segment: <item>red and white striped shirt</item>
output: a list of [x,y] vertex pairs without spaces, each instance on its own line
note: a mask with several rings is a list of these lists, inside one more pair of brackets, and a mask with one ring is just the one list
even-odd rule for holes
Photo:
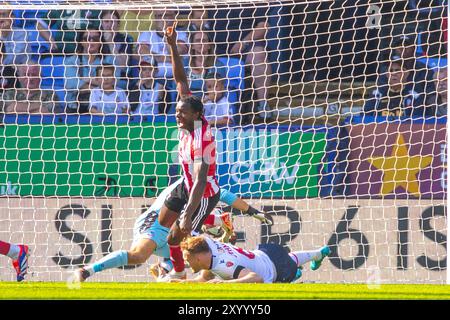
[[179,130],[179,145],[178,149],[179,153],[179,159],[182,166],[185,185],[189,193],[191,192],[194,182],[194,161],[199,161],[203,160],[209,164],[209,167],[207,175],[207,184],[202,198],[208,198],[213,196],[219,192],[219,187],[216,176],[216,148],[214,138],[209,125],[206,120],[202,117],[202,125],[197,128],[191,133],[185,130]]

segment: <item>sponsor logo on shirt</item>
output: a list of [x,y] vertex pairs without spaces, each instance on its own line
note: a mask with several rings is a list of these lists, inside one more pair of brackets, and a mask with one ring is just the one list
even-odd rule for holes
[[226,267],[232,267],[234,265],[233,262],[229,261],[226,263]]

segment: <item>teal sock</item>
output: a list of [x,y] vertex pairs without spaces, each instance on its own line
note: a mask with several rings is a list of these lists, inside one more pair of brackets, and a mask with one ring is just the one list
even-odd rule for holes
[[103,271],[108,269],[115,268],[127,265],[128,263],[128,255],[127,251],[123,250],[118,250],[120,251],[115,251],[109,254],[98,261],[91,265],[88,271],[92,270],[95,273]]

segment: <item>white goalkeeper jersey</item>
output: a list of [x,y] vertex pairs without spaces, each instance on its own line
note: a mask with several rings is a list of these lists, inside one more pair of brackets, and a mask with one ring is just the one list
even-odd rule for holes
[[212,253],[212,259],[210,271],[215,275],[225,280],[237,279],[240,272],[244,269],[248,269],[256,273],[263,279],[265,283],[273,283],[277,277],[275,266],[269,257],[263,252],[259,250],[247,251],[232,245],[219,242],[205,236]]

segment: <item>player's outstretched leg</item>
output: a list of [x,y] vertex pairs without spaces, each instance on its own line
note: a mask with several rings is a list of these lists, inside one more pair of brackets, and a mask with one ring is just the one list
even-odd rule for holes
[[72,278],[68,280],[75,282],[84,282],[88,278],[99,272],[109,269],[116,268],[128,265],[134,265],[144,263],[149,258],[156,248],[156,244],[153,240],[142,238],[135,247],[128,251],[124,250],[120,250],[110,253],[101,259],[87,266],[81,268],[75,271]]
[[20,282],[24,280],[28,270],[29,247],[26,245],[20,244],[22,245],[18,245],[18,246],[20,250],[17,259],[14,259],[12,263],[13,263],[13,267],[15,268],[17,276],[17,281]]
[[94,262],[94,263],[79,269],[74,272],[74,281],[79,282],[84,282],[88,278],[94,275],[95,273],[103,271],[108,269],[120,267],[128,265],[128,252],[125,250],[118,250],[120,251],[115,251],[109,254],[98,261]]
[[299,251],[288,253],[291,257],[296,263],[298,267],[299,267],[308,262],[311,262],[310,267],[313,271],[318,269],[321,265],[321,264],[325,257],[326,257],[330,254],[330,250],[328,246],[324,246],[318,250],[304,251]]
[[310,269],[314,271],[320,268],[321,264],[325,257],[327,257],[330,253],[330,248],[327,246],[325,246],[320,249],[320,251],[321,255],[319,259],[314,259],[310,264]]
[[12,259],[13,266],[16,271],[17,281],[20,282],[24,280],[28,270],[28,266],[29,248],[27,245],[19,244],[13,244],[6,242],[0,241],[0,254],[7,256]]

